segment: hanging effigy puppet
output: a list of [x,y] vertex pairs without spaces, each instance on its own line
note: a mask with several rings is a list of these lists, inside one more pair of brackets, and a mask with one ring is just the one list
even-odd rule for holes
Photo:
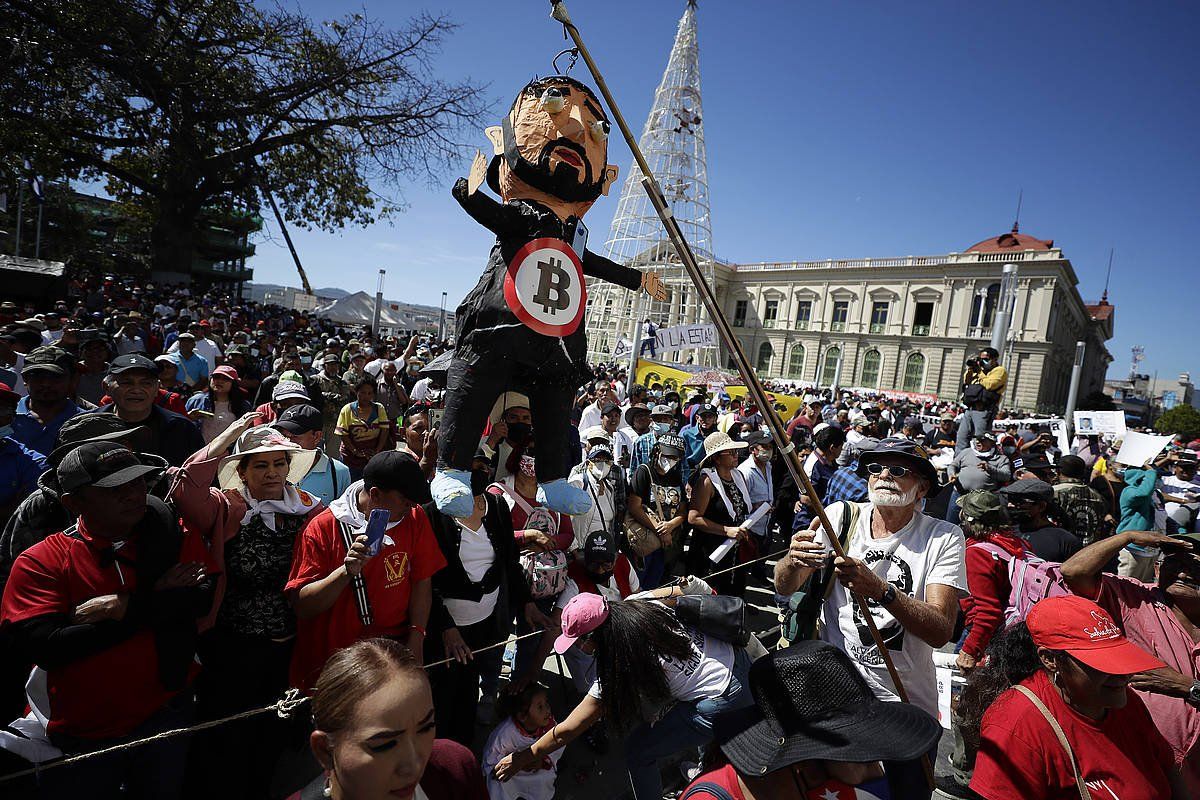
[[[483,275],[456,311],[456,348],[448,371],[446,407],[439,428],[439,466],[431,487],[438,510],[451,516],[467,517],[473,509],[471,468],[485,424],[500,393],[510,389],[528,395],[536,446],[535,473],[539,486],[537,500],[552,510],[570,514],[585,513],[592,504],[586,491],[567,483],[570,437],[577,436],[569,418],[578,387],[590,379],[583,321],[587,298],[585,275],[646,293],[665,301],[668,292],[656,273],[627,268],[586,249],[587,231],[581,218],[617,178],[618,168],[606,162],[610,123],[593,91],[575,79],[561,75],[533,80],[521,90],[501,125],[486,129],[495,154],[489,163],[478,153],[468,179],[458,179],[451,193],[473,219],[497,235]],[[497,202],[480,189],[484,181],[504,202]]]

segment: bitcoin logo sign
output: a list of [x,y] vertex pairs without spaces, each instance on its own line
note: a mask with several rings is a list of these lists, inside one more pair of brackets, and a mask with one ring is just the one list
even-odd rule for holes
[[586,290],[581,263],[576,253],[566,242],[553,238],[538,238],[524,245],[509,262],[504,289],[506,301],[517,317],[530,328],[542,334],[552,336],[566,336],[578,329],[586,303]]

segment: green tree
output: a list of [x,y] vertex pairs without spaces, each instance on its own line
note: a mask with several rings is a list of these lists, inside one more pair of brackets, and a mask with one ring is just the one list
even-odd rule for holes
[[1187,442],[1200,437],[1200,411],[1188,404],[1180,404],[1162,414],[1154,423],[1155,430],[1162,434],[1181,434]]
[[191,261],[200,215],[260,208],[265,190],[273,193],[289,222],[328,230],[371,223],[401,207],[398,191],[402,179],[431,178],[460,153],[459,134],[478,124],[485,109],[480,88],[467,81],[446,82],[433,77],[432,63],[453,26],[446,17],[418,14],[401,29],[390,29],[360,14],[316,24],[290,8],[232,0],[5,0],[0,26],[0,185],[14,185],[26,160],[37,174],[67,179],[105,180],[110,195],[144,210],[150,222],[149,261],[154,270],[174,271]]

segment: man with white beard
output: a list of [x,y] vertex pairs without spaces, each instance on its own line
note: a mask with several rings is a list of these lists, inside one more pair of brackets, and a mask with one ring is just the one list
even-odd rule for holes
[[[952,640],[961,595],[966,594],[965,541],[960,527],[922,513],[921,501],[938,487],[937,475],[922,446],[904,438],[887,438],[859,458],[858,474],[868,480],[869,503],[836,503],[826,510],[833,529],[848,540],[844,547],[848,557],[833,560],[837,578],[820,612],[820,638],[846,652],[879,698],[890,701],[899,699],[886,667],[850,591],[863,595],[911,702],[936,717],[938,704],[933,651]],[[816,569],[826,566],[831,552],[824,532],[815,521],[810,529],[794,533],[787,556],[777,562],[774,579],[777,593],[786,597],[799,590]],[[919,760],[884,764],[894,797],[929,798],[930,792]],[[849,524],[843,529],[842,517],[849,512]]]

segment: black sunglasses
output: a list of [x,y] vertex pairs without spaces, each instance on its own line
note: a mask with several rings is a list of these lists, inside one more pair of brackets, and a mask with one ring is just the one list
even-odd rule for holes
[[880,476],[886,468],[892,477],[901,478],[913,471],[909,467],[881,464],[877,462],[873,462],[866,466],[867,472],[874,476]]

